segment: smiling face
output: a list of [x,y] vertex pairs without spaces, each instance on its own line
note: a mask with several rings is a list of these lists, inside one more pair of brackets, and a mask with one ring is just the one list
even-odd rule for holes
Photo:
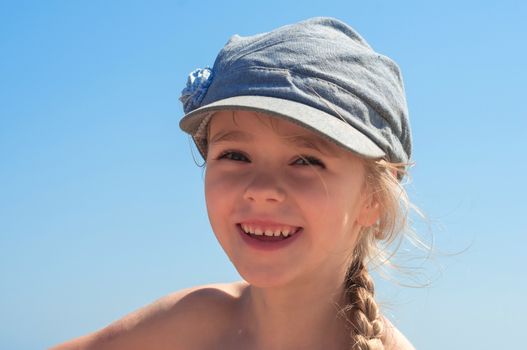
[[253,285],[263,287],[279,286],[311,279],[316,275],[322,280],[336,278],[342,281],[352,251],[356,243],[360,227],[373,224],[377,217],[365,185],[365,168],[360,158],[296,124],[280,119],[245,111],[220,111],[212,117],[209,131],[205,191],[209,218],[216,237],[242,277]]

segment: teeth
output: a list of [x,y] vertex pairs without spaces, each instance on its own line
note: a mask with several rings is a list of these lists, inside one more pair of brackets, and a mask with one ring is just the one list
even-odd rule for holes
[[288,237],[288,236],[293,234],[295,230],[289,227],[283,227],[279,229],[271,230],[273,229],[266,229],[264,230],[260,228],[256,228],[248,225],[246,224],[241,224],[241,228],[242,228],[244,232],[260,236],[264,235],[267,236],[273,236],[277,237],[281,235],[284,237]]

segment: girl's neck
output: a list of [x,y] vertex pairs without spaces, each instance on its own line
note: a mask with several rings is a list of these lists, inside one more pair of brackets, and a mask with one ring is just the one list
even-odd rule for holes
[[338,313],[344,304],[343,286],[341,281],[320,281],[311,279],[310,281],[278,288],[259,288],[248,284],[241,297],[241,317],[246,333],[245,339],[248,343],[248,348],[255,349],[290,349],[294,348],[311,349],[329,348],[333,349],[346,348],[345,344],[349,339],[344,320]]

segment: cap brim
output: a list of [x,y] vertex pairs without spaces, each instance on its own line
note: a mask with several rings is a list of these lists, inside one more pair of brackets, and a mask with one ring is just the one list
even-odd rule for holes
[[283,118],[287,120],[298,124],[319,134],[323,137],[363,157],[375,159],[381,158],[385,156],[385,152],[369,138],[344,120],[339,119],[332,115],[320,110],[298,102],[273,97],[261,96],[236,96],[216,101],[194,110],[183,117],[179,124],[181,129],[190,134],[195,135],[201,123],[203,116],[210,112],[222,110],[245,110],[263,113]]

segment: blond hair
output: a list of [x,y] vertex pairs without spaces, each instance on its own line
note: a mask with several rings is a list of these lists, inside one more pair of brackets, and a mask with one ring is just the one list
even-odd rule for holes
[[382,338],[384,334],[384,322],[377,303],[374,298],[374,283],[368,271],[368,265],[382,265],[387,264],[395,251],[389,252],[386,248],[401,238],[401,233],[407,229],[409,211],[412,207],[405,189],[400,181],[406,174],[406,170],[409,164],[391,163],[384,160],[364,160],[367,175],[365,184],[372,196],[372,202],[379,206],[379,217],[375,225],[360,228],[358,240],[353,252],[351,263],[347,271],[344,283],[344,292],[346,303],[341,310],[350,329],[351,345],[351,350],[380,350],[384,349]]

